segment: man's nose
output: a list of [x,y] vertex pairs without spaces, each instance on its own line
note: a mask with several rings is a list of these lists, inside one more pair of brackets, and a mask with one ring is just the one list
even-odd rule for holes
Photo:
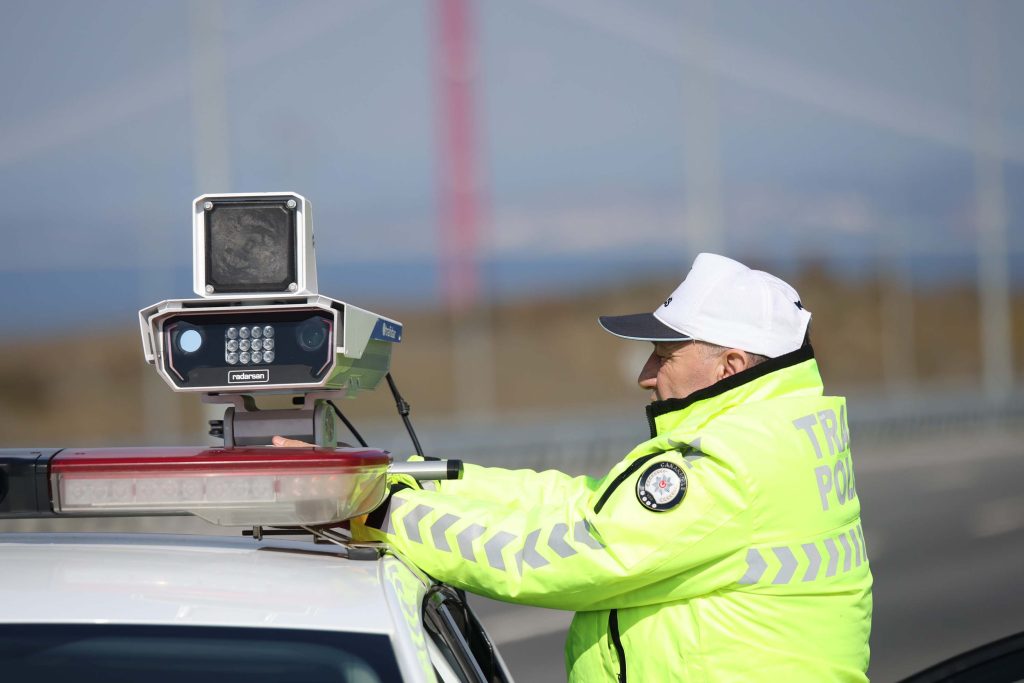
[[640,388],[647,390],[655,388],[659,364],[659,359],[656,352],[652,352],[640,372],[637,381]]

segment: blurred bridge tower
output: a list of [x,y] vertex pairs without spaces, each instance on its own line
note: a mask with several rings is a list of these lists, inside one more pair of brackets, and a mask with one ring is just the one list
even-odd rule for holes
[[1007,229],[1007,203],[1005,194],[1002,120],[1000,94],[999,51],[996,8],[990,0],[978,0],[969,5],[975,128],[975,228],[978,234],[978,280],[980,307],[982,378],[985,395],[990,402],[1003,402],[1014,390],[1009,263]]
[[435,60],[438,115],[440,256],[442,293],[451,323],[455,411],[462,418],[475,418],[493,415],[496,391],[491,330],[483,302],[480,269],[481,228],[484,223],[478,153],[474,86],[479,70],[475,58],[471,0],[436,0],[437,39]]

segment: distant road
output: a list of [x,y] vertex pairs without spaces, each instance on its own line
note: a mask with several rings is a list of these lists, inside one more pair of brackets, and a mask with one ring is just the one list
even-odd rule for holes
[[[871,676],[874,681],[894,681],[959,652],[1024,629],[1024,472],[1024,427],[1006,427],[921,434],[889,444],[853,442],[858,491],[863,506],[863,525],[875,580]],[[515,606],[478,598],[473,603],[518,681],[535,683],[564,681],[563,644],[571,613]]]

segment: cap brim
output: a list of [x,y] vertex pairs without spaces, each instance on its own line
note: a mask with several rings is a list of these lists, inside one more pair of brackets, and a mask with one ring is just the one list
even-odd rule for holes
[[693,338],[665,325],[651,313],[642,313],[619,316],[599,316],[599,323],[606,330],[612,334],[626,339],[642,341],[687,341]]

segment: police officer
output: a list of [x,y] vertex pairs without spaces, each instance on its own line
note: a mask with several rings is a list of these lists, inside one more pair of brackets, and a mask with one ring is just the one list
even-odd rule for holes
[[362,538],[386,541],[431,575],[461,588],[501,600],[575,611],[566,646],[566,667],[571,681],[866,681],[872,582],[860,520],[844,398],[825,396],[807,332],[810,317],[794,289],[776,277],[715,254],[699,254],[685,280],[654,313],[599,318],[604,329],[623,338],[653,342],[654,350],[640,373],[639,385],[653,393],[646,412],[651,435],[601,478],[467,465],[464,477],[423,491],[412,481],[394,483],[388,501],[352,532]]

